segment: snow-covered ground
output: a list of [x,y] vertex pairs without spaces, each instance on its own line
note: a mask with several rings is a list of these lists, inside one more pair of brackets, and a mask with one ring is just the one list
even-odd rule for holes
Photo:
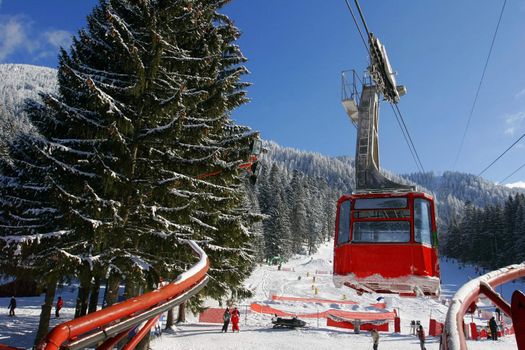
[[[313,257],[298,256],[286,263],[280,272],[275,266],[259,265],[245,284],[255,293],[251,299],[240,301],[237,305],[241,313],[241,333],[220,333],[221,324],[198,324],[196,316],[188,315],[188,323],[177,326],[174,331],[166,332],[160,337],[152,340],[151,346],[153,350],[182,349],[211,349],[215,350],[232,349],[316,349],[372,349],[372,342],[369,333],[365,331],[357,334],[350,330],[326,326],[326,319],[306,318],[307,327],[295,330],[272,329],[271,315],[249,312],[249,304],[255,302],[300,315],[320,312],[330,309],[353,311],[384,312],[370,305],[381,295],[387,303],[389,310],[396,309],[401,317],[401,334],[394,334],[392,324],[389,332],[380,332],[380,349],[400,350],[419,349],[419,343],[415,336],[410,335],[410,320],[420,320],[428,334],[429,317],[444,321],[447,309],[441,301],[427,297],[413,298],[403,298],[391,295],[365,294],[361,296],[349,288],[334,288],[331,275],[323,273],[332,270],[332,244],[328,243],[321,246],[318,252]],[[36,331],[43,297],[35,298],[18,298],[17,317],[7,317],[9,298],[0,298],[0,343],[30,348]],[[443,296],[450,297],[463,284],[479,274],[471,267],[460,267],[452,261],[441,261]],[[56,292],[66,300],[61,319],[52,318],[52,326],[73,317],[76,291],[73,287],[65,287]],[[479,341],[469,341],[469,349],[516,349],[515,340],[512,336],[493,342],[487,340]],[[314,298],[321,299],[355,301],[354,305],[350,304],[286,301],[271,301],[271,295]],[[516,289],[525,290],[525,285],[521,283],[500,288],[508,301],[511,292]],[[439,338],[428,337],[426,348],[430,350],[439,348]],[[488,304],[484,309],[490,313],[495,309]],[[208,307],[218,307],[215,302],[210,301]],[[481,319],[475,320],[481,324],[486,324]]]
[[[376,298],[383,296],[390,309],[396,308],[401,318],[401,334],[394,334],[392,324],[389,332],[380,332],[380,349],[394,350],[419,349],[419,342],[416,337],[410,334],[410,320],[420,320],[427,333],[430,316],[443,323],[447,309],[440,301],[428,297],[412,298],[405,298],[389,295],[367,294],[360,296],[353,290],[345,288],[335,289],[330,275],[316,274],[316,271],[332,271],[332,242],[322,245],[314,257],[299,256],[286,263],[280,272],[275,266],[259,266],[245,284],[255,292],[253,298],[238,303],[241,314],[241,333],[220,333],[221,325],[207,324],[198,324],[196,318],[190,318],[187,324],[179,325],[174,332],[167,333],[152,341],[152,348],[156,350],[179,349],[211,349],[217,350],[228,349],[316,349],[372,349],[372,341],[369,333],[364,331],[357,335],[351,330],[326,326],[326,319],[303,319],[308,323],[306,328],[294,330],[273,329],[270,315],[245,312],[251,302],[264,303],[277,309],[299,314],[314,313],[330,309],[357,311],[382,312],[369,305],[376,302]],[[443,296],[451,296],[462,285],[477,274],[473,267],[460,267],[452,261],[441,261]],[[486,340],[480,341],[469,341],[469,349],[516,349],[515,337],[506,337],[495,342]],[[352,300],[359,303],[355,305],[349,305],[301,302],[271,301],[271,295],[278,295],[336,300]],[[439,337],[427,337],[427,350],[439,349]],[[525,289],[523,283],[503,287],[507,298],[514,289]],[[495,308],[487,305],[486,310],[492,312]],[[484,320],[478,319],[479,324],[486,324]],[[218,306],[211,302],[209,306]],[[314,294],[317,287],[318,295]]]

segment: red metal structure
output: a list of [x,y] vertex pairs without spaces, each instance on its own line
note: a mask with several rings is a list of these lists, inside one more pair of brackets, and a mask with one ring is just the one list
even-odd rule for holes
[[[173,282],[159,289],[111,306],[79,318],[60,324],[53,329],[37,347],[38,350],[81,349],[88,347],[103,350],[111,349],[124,338],[130,338],[123,349],[130,350],[136,346],[155,324],[162,313],[180,304],[194,295],[205,286],[208,280],[207,272],[209,268],[209,261],[204,251],[194,241],[187,241],[200,258],[199,262],[186,272],[181,275]],[[136,330],[134,336],[128,336],[132,330]]]
[[[251,154],[247,162],[242,164],[237,168],[244,170],[248,175],[251,183],[254,184],[256,183],[257,176],[259,169],[259,162],[258,157],[262,151],[262,141],[258,139],[255,139],[252,144],[251,149]],[[195,177],[197,179],[202,179],[218,175],[225,170],[218,170],[213,172],[201,174]]]
[[334,256],[334,283],[338,286],[345,285],[363,291],[435,295],[439,294],[440,286],[436,228],[433,197],[421,192],[401,192],[371,193],[359,193],[341,196],[337,204]]
[[467,346],[466,337],[464,331],[464,317],[469,308],[477,301],[482,293],[487,297],[508,316],[512,318],[518,350],[525,350],[525,296],[519,291],[515,291],[512,297],[512,306],[493,289],[497,286],[516,279],[525,277],[525,263],[521,264],[511,265],[503,268],[486,274],[470,281],[459,289],[452,299],[446,318],[445,325],[445,330],[442,336],[440,350],[467,350]]

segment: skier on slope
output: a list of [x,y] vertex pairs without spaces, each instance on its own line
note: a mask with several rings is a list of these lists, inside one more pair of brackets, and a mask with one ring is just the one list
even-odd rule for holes
[[238,331],[236,332],[240,332],[239,325],[240,314],[236,306],[232,312],[231,318],[232,324],[232,332]]
[[227,307],[223,315],[223,322],[222,332],[226,333],[227,331],[228,326],[230,322],[231,315],[228,307]]

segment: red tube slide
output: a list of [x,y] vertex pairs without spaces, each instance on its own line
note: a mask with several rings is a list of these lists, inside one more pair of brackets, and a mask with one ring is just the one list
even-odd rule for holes
[[[189,270],[182,274],[173,282],[159,289],[128,300],[76,319],[61,324],[55,327],[44,339],[37,347],[38,350],[59,350],[63,345],[77,340],[94,332],[103,330],[107,327],[135,316],[166,303],[186,293],[199,284],[206,278],[206,274],[209,268],[209,261],[204,251],[194,241],[188,241],[189,245],[200,257],[199,262]],[[146,323],[142,330],[150,329],[154,322],[152,321]],[[155,319],[157,315],[165,311],[160,309],[159,313],[151,316],[149,320]]]

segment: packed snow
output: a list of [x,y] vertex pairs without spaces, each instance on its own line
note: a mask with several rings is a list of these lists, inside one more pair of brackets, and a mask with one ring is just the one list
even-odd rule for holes
[[[222,324],[198,323],[198,317],[188,313],[188,321],[161,335],[152,337],[151,348],[155,350],[182,349],[188,350],[209,349],[219,350],[228,349],[299,349],[303,350],[316,349],[372,349],[372,341],[368,330],[355,334],[353,330],[326,326],[326,318],[301,318],[308,324],[305,328],[293,330],[272,328],[271,315],[250,312],[249,304],[254,303],[267,305],[276,309],[299,315],[321,313],[329,309],[364,312],[385,312],[395,310],[401,317],[401,334],[394,333],[392,322],[388,332],[380,332],[379,349],[402,350],[419,348],[419,342],[416,336],[411,334],[410,320],[419,320],[428,334],[429,317],[443,323],[448,308],[443,303],[443,299],[450,298],[461,285],[480,274],[472,267],[459,265],[453,261],[441,260],[443,294],[441,300],[428,297],[401,297],[393,295],[365,294],[360,296],[353,290],[346,288],[336,288],[332,281],[332,243],[325,243],[314,256],[297,256],[285,263],[279,271],[277,266],[259,265],[245,283],[254,293],[253,297],[235,304],[241,312],[240,333],[231,334],[231,324],[228,333],[221,333]],[[9,317],[7,307],[10,298],[0,298],[0,342],[30,349],[37,327],[43,297],[17,298],[18,305],[16,317]],[[65,302],[60,320],[52,317],[52,326],[71,318],[74,314],[75,286],[59,288],[55,297],[62,296]],[[495,342],[487,340],[468,341],[469,349],[516,349],[514,336],[506,336]],[[525,290],[523,282],[496,288],[509,300],[511,292],[516,289]],[[426,349],[439,350],[439,338],[427,336]],[[486,325],[486,320],[468,315],[466,319],[469,323],[472,319],[480,325]],[[492,314],[494,307],[488,304],[482,308],[485,317]],[[373,306],[380,296],[386,304],[386,310]],[[324,299],[328,302],[310,302],[296,300],[292,298]],[[288,297],[293,300],[271,300],[272,295]],[[219,307],[215,301],[208,301],[208,307]]]
[[[336,289],[329,273],[332,269],[332,242],[321,246],[317,254],[311,257],[298,256],[283,265],[280,271],[276,266],[259,265],[245,284],[255,293],[251,299],[242,301],[236,304],[241,312],[241,333],[221,333],[221,324],[198,323],[198,318],[189,316],[188,323],[179,325],[174,329],[153,340],[151,345],[153,350],[182,349],[209,349],[211,345],[214,350],[231,349],[316,349],[372,349],[372,340],[369,332],[365,331],[355,334],[353,330],[331,327],[327,327],[325,318],[301,318],[308,323],[306,328],[292,330],[272,328],[271,315],[250,312],[249,303],[265,304],[276,309],[300,315],[320,312],[330,309],[353,311],[384,312],[372,306],[380,296],[386,302],[388,310],[396,309],[401,319],[401,334],[395,334],[391,323],[389,332],[380,332],[379,349],[399,350],[419,349],[419,341],[415,335],[411,335],[410,321],[419,319],[427,334],[430,317],[443,323],[448,308],[443,304],[444,300],[451,297],[459,287],[478,274],[475,268],[467,266],[460,266],[453,261],[441,260],[443,290],[441,299],[434,299],[430,297],[402,297],[391,295],[365,294],[360,296],[353,290],[346,288]],[[468,342],[469,349],[516,349],[514,336],[501,337],[497,342],[486,340]],[[356,301],[356,304],[284,301],[271,300],[272,295],[347,301]],[[508,301],[513,290],[518,289],[524,290],[524,285],[520,283],[498,287],[498,292],[503,292]],[[439,337],[427,337],[426,349],[439,349]],[[471,318],[480,325],[486,325],[486,320],[468,315],[466,319],[469,323]],[[491,315],[495,308],[488,303],[483,308],[485,316]],[[210,302],[208,306],[217,307],[216,303]]]

